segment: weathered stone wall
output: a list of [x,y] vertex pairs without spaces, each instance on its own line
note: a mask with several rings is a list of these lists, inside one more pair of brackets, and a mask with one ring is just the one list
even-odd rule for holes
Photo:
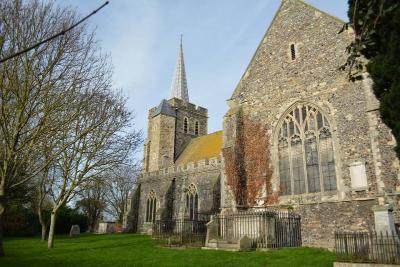
[[[364,199],[349,201],[323,202],[321,203],[308,203],[293,205],[273,205],[265,207],[269,210],[274,210],[283,211],[290,210],[300,215],[301,217],[301,226],[302,246],[322,247],[330,249],[334,249],[334,234],[336,230],[353,231],[365,231],[374,230],[374,216],[371,210],[372,206],[377,205],[377,200],[370,198],[368,199]],[[250,209],[256,212],[261,207]],[[264,210],[265,206],[260,209]]]
[[[207,134],[207,129],[208,113],[207,109],[200,107],[190,103],[185,102],[179,99],[174,98],[167,101],[176,109],[177,118],[176,119],[176,127],[175,148],[175,152],[174,159],[177,159],[178,157],[186,147],[192,138]],[[184,118],[188,118],[188,131],[186,134],[184,131]],[[197,120],[199,123],[199,131],[198,135],[195,135],[195,123]]]
[[[348,32],[337,34],[342,26],[342,22],[322,13],[298,0],[285,0],[281,7],[243,77],[230,100],[232,108],[236,105],[242,106],[245,114],[268,125],[272,148],[270,152],[273,165],[277,169],[275,130],[279,120],[288,108],[297,103],[312,103],[319,107],[327,117],[331,119],[333,131],[336,169],[338,189],[335,195],[328,193],[325,197],[320,194],[313,194],[311,201],[336,200],[375,196],[377,192],[376,164],[380,169],[378,174],[386,180],[385,190],[394,190],[398,180],[398,168],[394,160],[393,145],[389,130],[378,121],[372,124],[378,132],[374,138],[379,154],[377,159],[372,152],[371,139],[371,124],[368,113],[367,102],[371,96],[366,94],[365,84],[361,82],[348,82],[345,72],[339,71],[339,67],[346,59],[345,49],[353,36]],[[358,160],[366,163],[368,182],[368,191],[363,193],[356,193],[351,191],[349,165]],[[297,56],[295,60],[290,59],[290,43],[295,43],[297,48]],[[224,144],[230,144],[229,136],[225,134]],[[279,177],[274,177],[277,182]]]
[[[152,172],[163,168],[167,168],[173,166],[174,162],[188,144],[192,138],[207,134],[207,127],[208,113],[207,109],[188,103],[176,98],[168,99],[168,102],[173,110],[174,110],[172,115],[161,114],[153,116],[157,109],[157,107],[150,108],[148,115],[148,125],[147,138],[144,145],[144,155],[143,162],[144,170]],[[183,124],[184,118],[188,118],[188,132],[185,134]],[[195,122],[199,123],[199,130],[198,134],[195,134]]]
[[335,230],[345,230],[349,231],[370,230],[374,230],[374,218],[371,209],[373,205],[377,205],[375,199],[367,199],[365,200],[354,201],[328,202],[322,203],[298,205],[294,206],[294,211],[300,214],[301,216],[302,237],[303,245],[330,248],[330,249],[334,248],[334,234]]
[[[245,115],[266,125],[270,139],[270,157],[274,172],[273,177],[274,191],[279,192],[279,186],[277,148],[277,129],[280,119],[288,109],[298,104],[309,103],[316,106],[330,121],[334,145],[335,167],[337,182],[337,190],[333,191],[287,196],[281,196],[277,204],[299,206],[298,211],[303,215],[304,239],[305,244],[326,246],[331,243],[334,229],[342,227],[366,226],[371,223],[372,213],[370,209],[376,196],[384,193],[396,191],[399,181],[399,165],[393,150],[394,142],[389,129],[380,121],[377,102],[371,91],[368,80],[353,82],[348,81],[346,73],[338,69],[346,60],[345,48],[352,41],[353,33],[349,31],[338,34],[344,23],[298,0],[284,0],[280,8],[231,98],[228,102],[230,109],[224,119],[224,147],[231,146],[235,137],[235,114],[240,106]],[[356,161],[365,163],[368,186],[366,190],[358,192],[352,190],[349,166]],[[230,188],[226,185],[226,178],[223,174],[221,181],[223,188],[222,196],[223,200],[222,206],[226,209],[236,209]],[[290,45],[295,44],[297,57],[292,61]]]
[[150,118],[149,123],[148,138],[147,143],[150,147],[149,151],[144,155],[150,158],[144,162],[148,162],[148,166],[144,167],[150,171],[154,171],[164,167],[168,167],[172,165],[174,157],[175,127],[175,119],[174,117],[161,114],[153,118]]
[[[338,229],[355,230],[373,228],[373,215],[371,208],[376,202],[376,196],[393,194],[386,200],[395,206],[396,222],[400,217],[397,193],[399,185],[399,164],[393,151],[395,143],[390,131],[381,121],[378,110],[379,104],[371,91],[371,85],[367,75],[363,81],[349,82],[345,72],[338,69],[346,60],[345,48],[353,38],[353,33],[348,31],[338,34],[343,22],[298,0],[283,0],[282,4],[240,82],[228,103],[230,108],[224,118],[224,148],[232,147],[236,134],[236,117],[239,109],[243,110],[244,115],[265,125],[268,130],[270,145],[269,156],[273,170],[273,190],[279,193],[279,186],[277,150],[277,129],[280,120],[288,109],[299,104],[310,104],[318,108],[329,120],[332,134],[337,184],[337,190],[331,191],[296,195],[280,196],[274,208],[291,207],[302,216],[303,244],[311,246],[333,247],[333,232]],[[200,212],[216,211],[219,207],[219,199],[218,188],[221,187],[221,204],[224,211],[235,211],[236,204],[228,184],[222,163],[217,158],[207,166],[205,161],[177,167],[169,163],[169,169],[161,169],[166,166],[160,161],[162,155],[167,154],[174,160],[178,156],[194,136],[194,123],[197,119],[200,124],[199,135],[207,134],[207,110],[189,103],[185,103],[178,99],[167,100],[176,110],[177,120],[173,117],[154,119],[149,119],[149,131],[150,161],[154,159],[153,167],[143,174],[140,180],[141,185],[138,218],[139,231],[146,232],[150,229],[151,224],[144,223],[148,193],[153,189],[157,196],[157,219],[164,217],[181,218],[185,216],[185,191],[192,182],[198,190]],[[365,163],[367,179],[367,189],[358,191],[352,188],[349,166],[355,162]],[[185,116],[189,119],[189,133],[183,133],[183,122]],[[295,44],[296,59],[292,59],[290,45]],[[172,201],[165,196],[173,195]]]
[[133,188],[128,197],[128,200],[125,209],[123,219],[123,231],[126,232],[137,232],[138,221],[139,217],[139,210],[141,186],[138,184]]
[[[185,218],[186,190],[190,184],[195,184],[199,199],[199,212],[203,213],[218,212],[220,207],[220,160],[216,158],[189,164],[186,166],[172,167],[153,172],[143,173],[139,180],[140,185],[140,195],[138,211],[138,232],[149,233],[153,224],[145,222],[146,209],[146,205],[149,192],[153,190],[157,197],[156,219],[166,219],[171,215],[171,219],[180,219]],[[172,203],[172,210],[169,209]],[[173,197],[172,201],[169,196]]]

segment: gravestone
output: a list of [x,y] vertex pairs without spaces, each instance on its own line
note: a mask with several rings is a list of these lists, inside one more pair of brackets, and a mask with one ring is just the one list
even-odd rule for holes
[[373,213],[374,211],[375,226],[375,230],[377,234],[386,234],[386,233],[390,234],[395,233],[395,227],[394,223],[393,212],[392,214],[393,209],[392,205],[386,204],[382,204],[384,205],[376,205],[372,207]]
[[252,249],[252,240],[245,235],[245,236],[242,237],[239,241],[239,245],[240,251],[247,251]]
[[76,236],[80,235],[80,226],[78,225],[72,225],[72,226],[70,230],[70,234],[71,238],[72,236]]
[[98,233],[100,234],[104,234],[109,233],[107,234],[114,233],[116,232],[115,226],[115,223],[113,222],[100,222],[98,228]]
[[218,238],[218,224],[216,220],[215,219],[214,215],[211,215],[210,221],[206,224],[207,229],[206,236],[206,242],[205,247],[209,246],[209,243],[213,243],[210,245],[215,246],[213,245],[217,243],[213,241],[211,240],[215,240],[216,242],[216,238]]

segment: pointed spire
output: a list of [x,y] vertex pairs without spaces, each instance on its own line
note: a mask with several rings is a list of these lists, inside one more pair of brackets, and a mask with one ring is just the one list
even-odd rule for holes
[[188,91],[186,76],[184,61],[183,53],[182,36],[181,34],[180,43],[180,47],[175,71],[171,87],[171,93],[170,98],[176,98],[189,102],[189,98]]

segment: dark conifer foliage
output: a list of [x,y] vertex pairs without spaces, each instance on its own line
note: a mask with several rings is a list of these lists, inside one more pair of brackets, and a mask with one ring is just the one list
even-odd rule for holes
[[387,126],[391,128],[393,134],[397,142],[396,152],[398,157],[400,156],[400,54],[400,2],[396,0],[362,0],[349,0],[349,7],[348,16],[356,34],[356,45],[359,40],[358,50],[360,54],[369,60],[366,67],[374,83],[373,90],[376,96],[380,101],[380,111],[382,119]]

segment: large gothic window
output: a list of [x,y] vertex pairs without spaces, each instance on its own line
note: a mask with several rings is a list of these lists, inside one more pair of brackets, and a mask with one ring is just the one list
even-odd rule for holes
[[154,191],[152,190],[151,190],[148,195],[147,201],[146,212],[146,216],[145,221],[148,222],[152,222],[155,220],[156,214],[156,195]]
[[327,118],[315,107],[307,104],[304,104],[294,107],[279,125],[278,150],[280,190],[280,195],[287,195],[336,190],[336,182],[335,163],[333,151],[332,130]]
[[187,190],[186,197],[186,215],[189,220],[197,220],[198,216],[198,197],[197,190],[194,184],[190,184]]

